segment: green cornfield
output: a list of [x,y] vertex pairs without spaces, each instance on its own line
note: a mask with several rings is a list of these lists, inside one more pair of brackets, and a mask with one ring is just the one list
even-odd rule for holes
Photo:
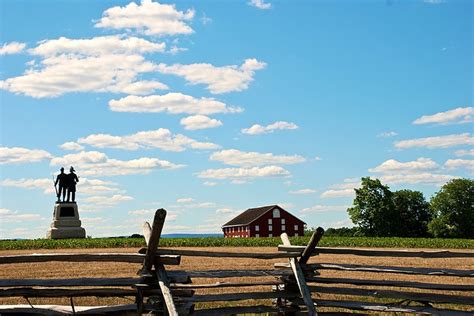
[[[386,237],[382,238],[370,237],[323,237],[318,246],[327,247],[372,247],[395,248],[447,248],[474,249],[474,240],[470,239],[451,239],[429,238],[408,238]],[[145,247],[145,242],[143,238],[87,238],[85,239],[73,239],[55,240],[45,239],[23,240],[0,240],[0,250],[41,249],[78,248],[114,248]],[[275,247],[282,243],[280,238],[230,238],[207,237],[203,238],[162,238],[160,241],[160,247]],[[294,245],[305,245],[309,242],[309,237],[292,237],[290,242]]]

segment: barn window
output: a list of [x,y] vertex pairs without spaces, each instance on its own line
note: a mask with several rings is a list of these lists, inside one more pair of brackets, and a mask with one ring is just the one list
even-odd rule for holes
[[294,225],[294,230],[297,231],[298,231],[298,225]]
[[297,232],[293,235],[295,236],[299,236]]
[[273,237],[272,233],[269,233],[269,237]]
[[259,231],[259,225],[256,225],[255,227],[255,231]]
[[272,225],[269,225],[268,228],[269,231],[272,231]]
[[285,224],[285,219],[283,217],[281,220],[281,224]]
[[286,226],[284,225],[282,225],[281,228],[282,231],[285,231],[286,230]]
[[279,218],[280,216],[280,210],[276,209],[274,210],[273,211],[273,217],[275,218]]
[[259,236],[258,232],[256,235],[255,233],[255,237],[259,237]]
[[268,219],[268,224],[271,225],[272,225],[272,219]]

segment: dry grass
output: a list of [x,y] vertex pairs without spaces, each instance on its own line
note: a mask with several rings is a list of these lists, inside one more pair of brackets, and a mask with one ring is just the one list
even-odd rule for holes
[[[1,265],[0,278],[4,279],[35,278],[65,278],[88,277],[135,277],[139,264],[115,263],[73,263],[53,262],[47,263],[12,264]],[[453,269],[474,269],[474,259],[460,258],[439,259],[362,257],[347,255],[330,255],[325,254],[311,258],[310,263],[315,262],[381,265],[416,267],[431,267]],[[258,259],[184,257],[183,256],[180,266],[168,266],[169,270],[218,270],[233,269],[237,270],[254,269],[272,269],[275,262],[285,262],[285,259],[262,260]],[[331,271],[323,270],[320,275],[326,277],[338,277],[364,279],[383,279],[452,284],[473,284],[472,279],[456,277],[424,276],[355,272]],[[122,304],[132,302],[134,298],[102,298],[86,297],[73,299],[76,305],[101,305]],[[121,248],[119,249],[61,249],[38,251],[42,253],[103,252],[137,252],[139,248]],[[258,286],[260,287],[206,289],[198,290],[196,294],[226,293],[231,292],[267,291],[269,286]],[[33,305],[38,304],[50,304],[69,305],[69,298],[31,298],[30,301]],[[224,248],[220,247],[217,251],[250,252],[274,252],[276,248],[248,248]],[[25,304],[26,300],[22,298],[0,298],[0,304]],[[464,292],[429,291],[429,292],[468,296],[472,296],[474,301],[474,293]],[[0,251],[0,255],[24,254],[33,253],[28,250],[20,250],[16,251]],[[216,282],[216,279],[194,279],[193,283],[199,284]],[[314,298],[322,299],[335,299],[335,295],[323,294]],[[361,299],[361,297],[339,296],[337,298],[354,299]],[[428,290],[407,289],[403,291],[424,292]],[[227,279],[221,279],[218,281],[236,281],[236,277]],[[250,281],[254,278],[238,278],[238,281]],[[212,250],[211,248],[183,248],[192,249]],[[273,280],[269,278],[259,278],[263,280]],[[219,305],[230,305],[230,303],[222,303]],[[371,298],[365,298],[369,301],[375,301]],[[388,287],[383,289],[392,289]]]

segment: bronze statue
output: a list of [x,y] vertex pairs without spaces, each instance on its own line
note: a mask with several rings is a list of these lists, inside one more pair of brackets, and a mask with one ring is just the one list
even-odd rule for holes
[[79,180],[78,176],[74,173],[75,171],[73,167],[71,165],[70,169],[70,173],[67,176],[68,193],[67,197],[67,201],[68,203],[70,201],[70,197],[72,197],[72,202],[76,202],[75,201],[76,183],[80,181]]
[[56,190],[57,200],[57,202],[60,202],[60,197],[62,193],[62,201],[64,202],[66,194],[66,191],[68,187],[68,175],[64,173],[64,169],[63,167],[59,169],[61,173],[58,176],[57,174],[56,180],[54,183],[55,189],[59,182],[59,189]]

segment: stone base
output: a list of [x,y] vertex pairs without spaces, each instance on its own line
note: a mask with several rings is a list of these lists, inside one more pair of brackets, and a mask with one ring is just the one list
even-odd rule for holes
[[85,238],[86,234],[85,229],[81,227],[81,222],[79,218],[78,206],[75,202],[71,203],[67,202],[57,202],[55,205],[53,215],[53,219],[51,227],[47,233],[47,239],[56,239],[79,238]]
[[86,237],[86,233],[84,228],[80,227],[51,227],[47,234],[47,238],[50,239],[59,239],[78,238],[84,238]]

